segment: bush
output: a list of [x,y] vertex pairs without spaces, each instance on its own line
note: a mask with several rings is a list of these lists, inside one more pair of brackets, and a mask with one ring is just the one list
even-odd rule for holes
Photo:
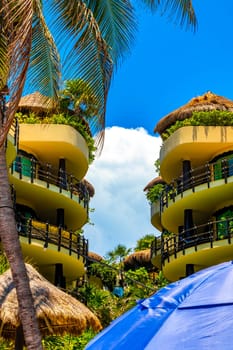
[[89,164],[94,160],[96,148],[94,144],[94,140],[90,133],[89,128],[85,121],[76,115],[72,115],[65,113],[60,113],[56,114],[48,115],[44,117],[39,117],[36,113],[30,112],[26,114],[19,112],[15,114],[19,123],[36,124],[57,124],[68,125],[74,128],[82,135],[86,142],[89,150]]
[[177,130],[182,127],[187,126],[233,126],[233,112],[227,111],[214,110],[210,111],[194,111],[191,117],[183,120],[178,120],[172,125],[168,128],[166,130],[161,136],[164,142],[167,138],[168,138]]

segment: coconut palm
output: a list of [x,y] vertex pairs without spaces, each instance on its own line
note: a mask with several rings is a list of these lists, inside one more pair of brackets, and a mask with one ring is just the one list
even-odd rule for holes
[[[0,234],[3,247],[11,267],[19,304],[20,317],[24,333],[25,342],[28,349],[42,349],[39,331],[35,316],[31,294],[15,223],[14,213],[8,181],[8,172],[5,154],[5,141],[27,78],[30,84],[26,84],[27,93],[38,91],[53,100],[56,105],[58,98],[58,94],[62,81],[77,78],[87,81],[94,95],[98,100],[99,109],[95,124],[98,133],[97,146],[102,146],[105,118],[105,107],[113,69],[113,65],[123,59],[133,41],[135,26],[134,12],[130,1],[124,0],[62,0],[2,0],[0,8]],[[180,14],[181,24],[188,23],[195,26],[196,21],[191,0],[140,0],[154,11],[160,9],[171,10],[174,15]],[[6,94],[8,103],[6,108]]]

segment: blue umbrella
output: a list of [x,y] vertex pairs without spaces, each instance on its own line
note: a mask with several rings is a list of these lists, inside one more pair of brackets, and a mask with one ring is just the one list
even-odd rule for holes
[[86,350],[126,350],[130,349],[137,350],[162,350],[206,350],[210,349],[219,350],[233,350],[233,266],[232,262],[227,262],[200,271],[190,276],[169,285],[161,289],[152,296],[144,300],[138,302],[136,306],[112,322],[113,323],[100,333],[87,345]]

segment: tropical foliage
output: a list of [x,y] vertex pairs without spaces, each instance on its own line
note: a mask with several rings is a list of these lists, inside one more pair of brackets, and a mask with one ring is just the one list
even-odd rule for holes
[[83,120],[76,115],[69,114],[64,112],[43,116],[45,117],[39,116],[33,112],[29,112],[28,114],[24,114],[21,112],[17,112],[16,115],[19,123],[36,124],[59,124],[72,126],[74,128],[82,135],[86,142],[88,147],[89,153],[89,163],[92,163],[95,157],[96,148],[94,144],[94,140],[90,133],[88,126]]
[[189,126],[232,126],[233,124],[233,112],[228,111],[212,110],[210,111],[194,111],[191,117],[183,120],[178,120],[172,125],[168,128],[166,130],[161,136],[164,142],[167,138],[168,138],[177,130],[182,127]]
[[149,249],[151,246],[152,241],[156,238],[155,237],[153,234],[147,234],[141,238],[138,241],[137,239],[136,248],[135,246],[134,251],[139,251],[147,249]]
[[162,193],[165,187],[165,185],[163,184],[155,184],[153,187],[149,188],[146,194],[146,196],[148,200],[151,204],[159,200]]

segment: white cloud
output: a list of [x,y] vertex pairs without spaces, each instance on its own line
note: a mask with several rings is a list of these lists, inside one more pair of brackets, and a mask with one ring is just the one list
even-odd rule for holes
[[86,225],[84,228],[85,237],[89,239],[89,249],[103,256],[119,244],[123,244],[132,249],[135,245],[137,240],[144,235],[150,233],[157,233],[150,222],[150,208],[143,191],[146,184],[156,176],[154,164],[155,160],[159,157],[159,153],[161,142],[160,138],[149,135],[146,130],[142,128],[134,129],[127,129],[119,127],[106,128],[104,148],[100,157],[96,159],[90,167],[86,178],[95,186],[95,195],[90,204],[90,207],[95,209],[94,213],[90,213],[90,218],[94,225]]

